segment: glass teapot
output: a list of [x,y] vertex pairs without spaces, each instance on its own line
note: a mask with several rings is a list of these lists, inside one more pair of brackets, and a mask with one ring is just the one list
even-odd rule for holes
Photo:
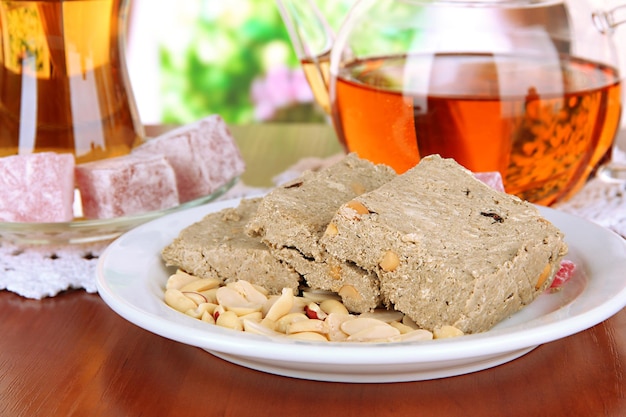
[[500,171],[508,192],[540,204],[549,205],[570,196],[580,188],[601,162],[608,158],[621,117],[621,89],[618,53],[612,34],[621,21],[624,8],[596,9],[579,1],[571,8],[562,0],[356,0],[336,35],[313,0],[277,0],[280,11],[310,84],[319,103],[330,114],[339,139],[345,148],[377,163],[386,163],[401,173],[415,165],[422,156],[435,153],[453,158],[472,171]]

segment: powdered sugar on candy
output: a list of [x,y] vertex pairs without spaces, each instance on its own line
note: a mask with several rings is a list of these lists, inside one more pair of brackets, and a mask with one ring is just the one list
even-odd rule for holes
[[182,203],[210,194],[231,179],[243,173],[245,166],[243,159],[237,146],[223,119],[217,115],[212,115],[193,123],[171,131],[163,135],[148,141],[133,150],[132,154],[156,154],[163,155],[172,166],[176,174],[179,198]]
[[33,154],[9,156],[0,158],[0,221],[7,222],[64,222],[73,220],[74,174],[75,164],[73,154],[58,154],[51,152],[43,152]]
[[0,158],[0,222],[68,222],[74,220],[73,203],[75,186],[80,190],[84,217],[89,218],[109,218],[126,216],[173,207],[179,204],[209,195],[244,172],[245,164],[235,141],[222,118],[217,115],[213,115],[145,142],[128,155],[76,165],[72,154],[57,154],[52,152],[10,156]]
[[143,156],[131,154],[124,156],[81,164],[76,167],[76,182],[81,194],[84,215],[88,218],[113,218],[169,208],[178,205],[179,201],[174,171],[162,155],[147,155]]

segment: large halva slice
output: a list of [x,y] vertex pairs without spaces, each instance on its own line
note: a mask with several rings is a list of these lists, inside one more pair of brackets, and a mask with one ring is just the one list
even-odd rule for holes
[[354,263],[378,275],[382,294],[395,308],[412,318],[420,327],[431,330],[444,325],[452,325],[467,333],[485,331],[530,303],[549,286],[567,249],[561,232],[541,215],[535,206],[516,197],[494,190],[476,179],[470,172],[450,159],[431,156],[423,159],[416,167],[373,191],[362,195],[343,205],[331,221],[321,242],[331,255],[341,260]]

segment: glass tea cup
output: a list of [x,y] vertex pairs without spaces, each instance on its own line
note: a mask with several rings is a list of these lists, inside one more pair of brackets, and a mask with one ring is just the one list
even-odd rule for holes
[[2,57],[0,64],[0,156],[49,151],[74,154],[78,163],[126,154],[145,136],[140,122],[126,67],[125,46],[129,0],[24,0],[18,1],[0,0],[0,42]]
[[[600,30],[592,20],[593,11],[577,3],[573,8],[558,0],[482,0],[472,1],[438,0],[358,0],[325,51],[314,45],[325,45],[320,39],[331,34],[323,23],[315,23],[320,13],[296,14],[313,1],[278,0],[294,44],[305,45],[295,50],[314,52],[315,56],[301,56],[301,60],[322,70],[328,62],[328,89],[331,115],[338,136],[345,148],[377,163],[386,163],[401,173],[418,163],[422,155],[437,154],[452,158],[474,172],[498,171],[502,174],[507,192],[536,203],[547,205],[566,199],[578,190],[610,152],[621,114],[621,87],[616,48],[610,35]],[[317,37],[315,42],[309,42],[312,33]]]

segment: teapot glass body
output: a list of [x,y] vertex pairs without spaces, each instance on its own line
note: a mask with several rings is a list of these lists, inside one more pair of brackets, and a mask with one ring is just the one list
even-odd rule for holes
[[[568,197],[580,188],[601,161],[608,156],[619,124],[621,112],[621,88],[616,47],[607,31],[598,29],[592,10],[577,9],[575,15],[562,1],[496,0],[465,1],[443,0],[359,0],[355,4],[331,43],[332,49],[301,59],[319,70],[328,64],[328,103],[334,126],[345,148],[377,163],[386,163],[401,173],[414,166],[422,156],[434,153],[453,158],[472,171],[500,171],[507,191],[531,201],[547,205]],[[300,39],[306,43],[307,33],[301,33]]]

